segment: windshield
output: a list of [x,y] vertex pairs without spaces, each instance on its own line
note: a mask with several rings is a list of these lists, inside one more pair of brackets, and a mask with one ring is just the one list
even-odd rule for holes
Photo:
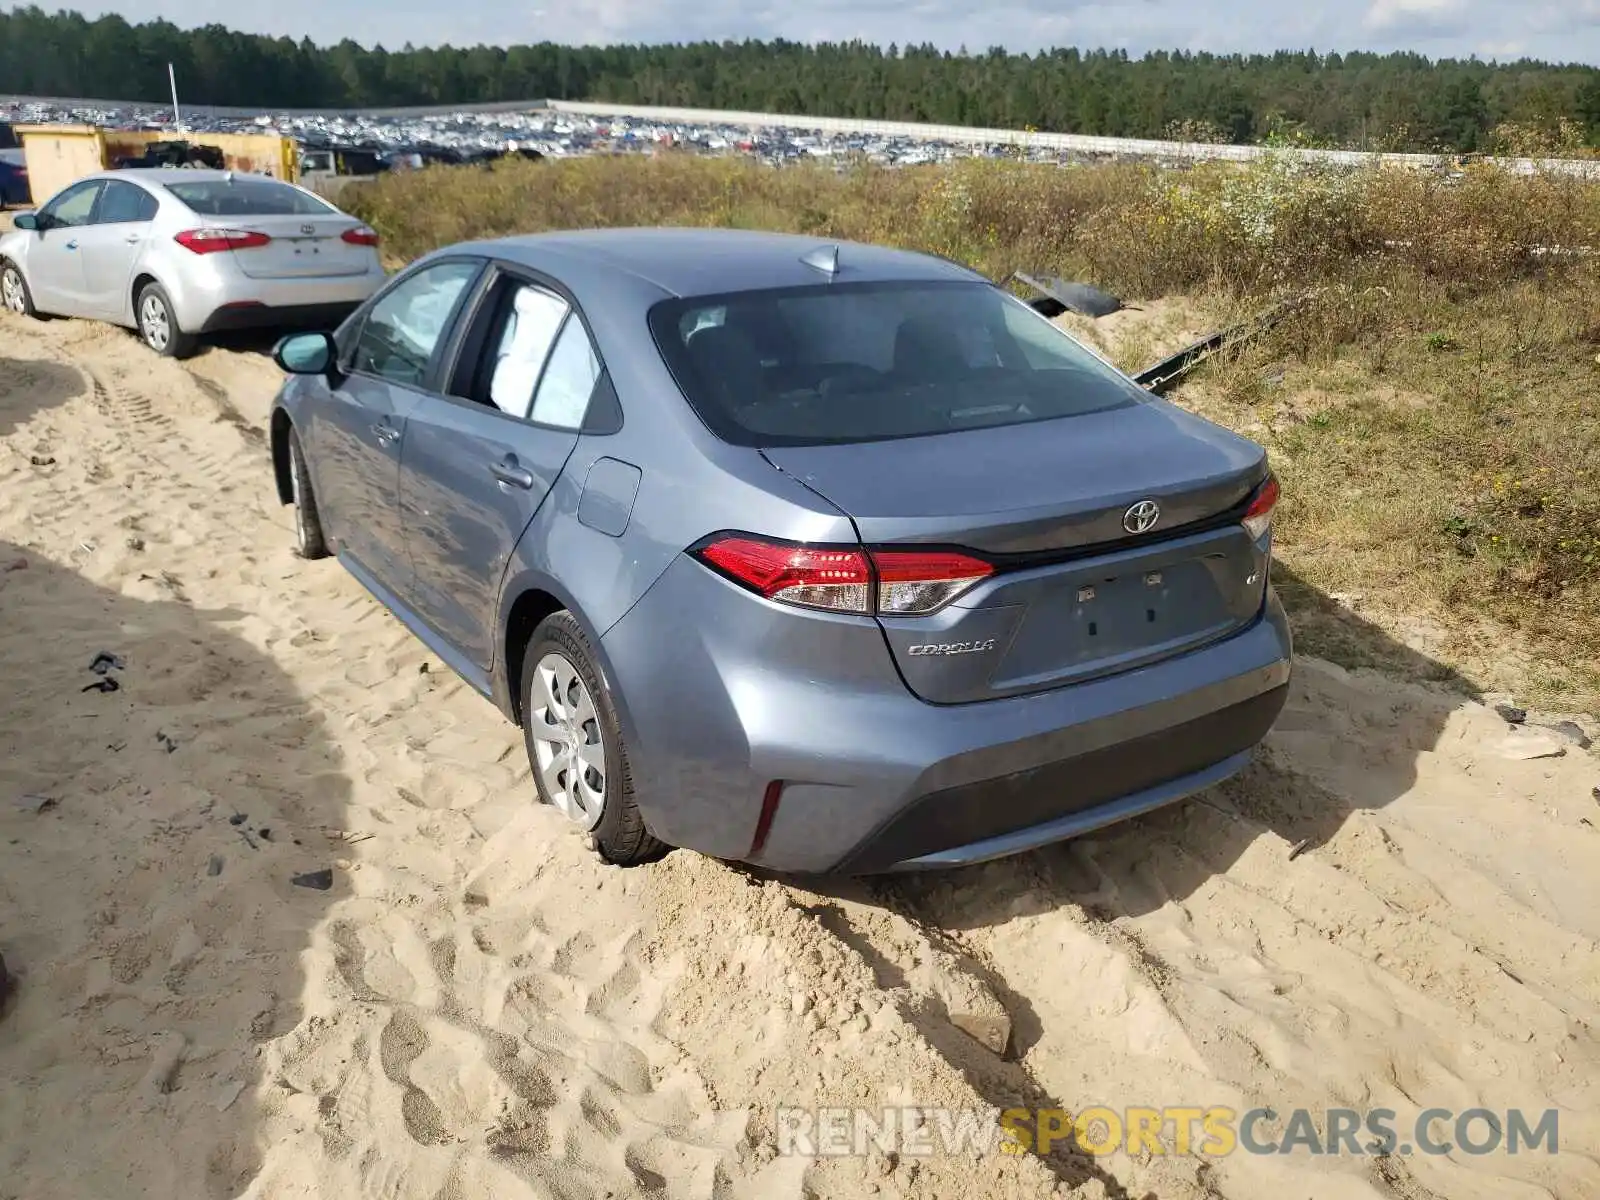
[[228,180],[221,179],[173,182],[166,184],[167,189],[197,214],[209,216],[274,216],[326,215],[339,211],[311,194],[272,179],[253,176],[238,176]]
[[880,440],[1047,420],[1126,406],[1147,398],[1143,391],[1021,301],[986,283],[894,282],[826,285],[675,300],[655,305],[649,318],[655,340],[680,387],[701,419],[724,440],[747,446],[796,446]]

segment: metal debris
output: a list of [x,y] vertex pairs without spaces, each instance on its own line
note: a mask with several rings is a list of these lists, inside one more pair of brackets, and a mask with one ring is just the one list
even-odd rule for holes
[[112,669],[123,670],[126,663],[118,656],[108,651],[99,651],[89,665],[89,670],[96,675],[104,676]]
[[1214,333],[1147,368],[1133,377],[1137,384],[1158,395],[1164,394],[1179,382],[1200,363],[1222,351],[1236,349],[1264,335],[1308,300],[1313,293],[1306,293],[1281,302],[1252,320]]
[[1069,311],[1097,319],[1121,310],[1125,306],[1120,299],[1090,285],[1053,276],[1037,277],[1018,271],[1000,280],[998,286],[1004,287],[1013,280],[1019,281],[1039,293],[1039,297],[1028,303],[1044,316],[1053,318]]

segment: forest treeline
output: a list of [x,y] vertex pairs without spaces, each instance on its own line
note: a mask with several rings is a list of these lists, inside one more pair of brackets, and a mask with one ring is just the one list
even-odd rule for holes
[[368,107],[557,98],[965,124],[1117,136],[1244,142],[1274,141],[1391,150],[1562,152],[1600,144],[1600,69],[1526,61],[1492,64],[1474,60],[1432,60],[1413,54],[1283,52],[1267,55],[1058,50],[1037,54],[945,52],[929,46],[805,45],[783,41],[577,47],[558,45],[385,50],[347,40],[332,46],[240,33],[216,24],[187,31],[163,20],[132,25],[117,15],[97,18],[28,6],[0,13],[0,93],[162,101],[168,97],[167,63],[175,65],[183,99],[196,104],[310,108]]

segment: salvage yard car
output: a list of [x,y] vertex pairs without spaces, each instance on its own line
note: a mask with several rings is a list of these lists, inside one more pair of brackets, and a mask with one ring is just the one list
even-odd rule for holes
[[610,863],[638,864],[675,845],[783,871],[871,873],[979,862],[1050,843],[1177,801],[1240,770],[1283,708],[1291,667],[1290,631],[1268,579],[1277,484],[1261,447],[1151,395],[1004,289],[944,259],[877,247],[752,232],[657,229],[568,232],[454,245],[413,263],[335,332],[284,338],[275,358],[290,375],[275,402],[270,431],[280,501],[294,506],[300,554],[337,559],[451,668],[522,727],[538,798],[566,815]]
[[259,176],[205,169],[157,168],[104,171],[72,183],[35,211],[16,214],[13,231],[0,237],[0,301],[17,314],[93,318],[133,328],[150,348],[163,356],[184,357],[196,350],[200,334],[251,328],[333,328],[386,280],[373,230],[304,188]]

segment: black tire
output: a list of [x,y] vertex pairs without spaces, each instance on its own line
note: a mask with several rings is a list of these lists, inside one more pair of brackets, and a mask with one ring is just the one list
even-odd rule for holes
[[532,696],[539,662],[549,653],[558,653],[574,667],[592,699],[603,740],[607,782],[604,807],[598,824],[585,835],[592,851],[605,863],[626,867],[657,861],[672,848],[649,833],[636,802],[626,746],[612,700],[595,666],[595,658],[585,633],[570,612],[562,609],[537,625],[523,653],[520,702],[525,745],[537,795],[542,803],[555,806],[555,802],[545,789],[536,755],[533,728],[536,704]]
[[0,260],[0,302],[7,310],[35,319],[45,319],[45,314],[40,313],[35,306],[27,282],[20,269],[7,260]]
[[192,356],[198,346],[198,339],[192,334],[183,330],[177,320],[170,299],[159,284],[152,282],[141,289],[136,300],[134,313],[137,330],[141,340],[151,349],[161,356],[182,359]]
[[291,426],[288,436],[289,467],[296,527],[296,552],[302,558],[312,560],[324,558],[330,554],[322,527],[309,472],[306,466],[297,432]]

